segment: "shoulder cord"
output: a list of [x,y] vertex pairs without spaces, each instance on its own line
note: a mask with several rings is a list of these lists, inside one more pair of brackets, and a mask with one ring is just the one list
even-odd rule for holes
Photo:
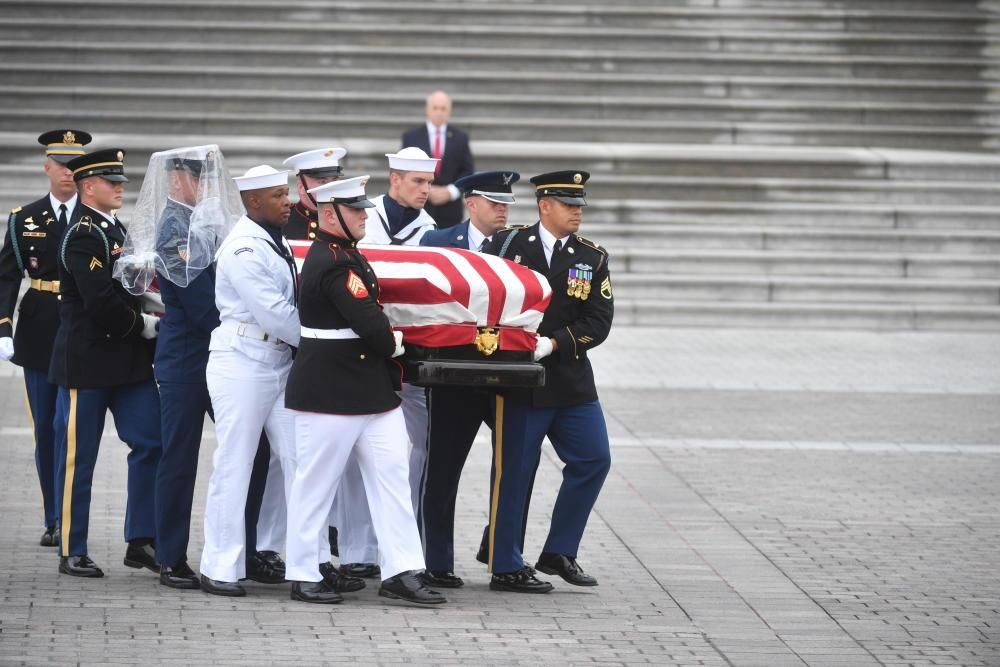
[[9,216],[8,223],[9,237],[9,241],[12,245],[12,249],[20,274],[24,274],[24,266],[16,233],[16,213],[12,211]]
[[[83,223],[78,221],[68,229],[64,235],[61,245],[60,252],[60,259],[64,268],[68,271],[70,270],[66,261],[66,251],[68,242],[72,233]],[[99,226],[95,226],[91,224],[92,229],[96,230],[102,239],[105,251],[106,262],[110,263],[110,248],[107,236]]]
[[498,255],[499,257],[504,258],[514,238],[520,230],[513,230],[507,237],[504,242]]

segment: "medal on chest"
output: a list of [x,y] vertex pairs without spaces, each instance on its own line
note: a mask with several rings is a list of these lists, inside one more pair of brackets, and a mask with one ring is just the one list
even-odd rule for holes
[[591,289],[591,283],[593,275],[592,266],[580,263],[568,270],[567,285],[567,295],[583,300],[588,300]]

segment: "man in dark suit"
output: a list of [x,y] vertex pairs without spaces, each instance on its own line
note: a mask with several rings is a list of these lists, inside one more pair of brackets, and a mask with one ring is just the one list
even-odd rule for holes
[[551,301],[540,324],[534,359],[544,365],[547,379],[541,388],[503,391],[496,397],[494,440],[496,470],[492,479],[487,561],[492,573],[491,590],[544,594],[553,586],[537,579],[523,561],[521,544],[525,514],[543,439],[547,436],[564,465],[563,478],[553,511],[550,531],[535,568],[543,573],[556,574],[572,585],[597,586],[597,580],[584,572],[575,559],[588,518],[611,465],[607,430],[587,352],[604,341],[609,334],[613,316],[613,298],[606,250],[577,234],[586,204],[584,186],[590,175],[582,171],[562,171],[539,175],[530,180],[536,187],[540,222],[529,227],[509,228],[495,234],[484,252],[511,259],[546,276],[552,289]]
[[124,560],[126,566],[158,571],[154,550],[155,530],[155,479],[161,452],[159,397],[153,377],[153,340],[157,335],[159,318],[142,312],[140,299],[127,292],[111,273],[123,250],[126,229],[111,212],[121,208],[125,178],[122,149],[108,149],[72,159],[68,164],[77,183],[81,199],[61,245],[59,267],[60,293],[60,326],[55,338],[48,380],[59,386],[55,430],[61,492],[60,573],[81,577],[103,577],[103,571],[86,555],[92,480],[107,411],[112,413],[119,438],[129,446],[125,539],[129,543]]
[[[420,492],[418,515],[424,546],[426,570],[422,577],[428,586],[455,588],[463,586],[465,581],[454,574],[454,516],[460,476],[473,442],[482,424],[492,425],[493,393],[466,387],[441,385],[431,388],[428,393],[428,452]],[[469,217],[465,222],[445,229],[429,231],[421,239],[420,245],[478,251],[500,230],[506,226],[509,206],[515,201],[510,187],[520,179],[519,173],[495,171],[471,174],[456,181],[455,185],[464,195]]]
[[438,90],[429,95],[426,102],[426,123],[405,132],[402,137],[402,148],[417,147],[432,157],[440,160],[437,166],[428,201],[424,208],[436,222],[440,229],[456,225],[463,220],[461,193],[454,183],[460,178],[474,172],[474,164],[467,133],[448,124],[452,108],[451,98],[444,91]]
[[[0,254],[0,357],[22,367],[35,442],[35,462],[43,499],[44,531],[39,544],[50,547],[58,546],[55,449],[53,425],[58,387],[47,380],[53,343],[59,323],[59,306],[58,253],[63,234],[79,202],[76,185],[66,162],[84,153],[84,147],[92,139],[86,132],[66,129],[43,133],[37,140],[46,148],[44,170],[50,181],[50,192],[38,200],[12,210],[8,219],[6,238]],[[30,288],[21,300],[16,337],[12,331],[12,321],[21,283],[26,272],[30,280]]]

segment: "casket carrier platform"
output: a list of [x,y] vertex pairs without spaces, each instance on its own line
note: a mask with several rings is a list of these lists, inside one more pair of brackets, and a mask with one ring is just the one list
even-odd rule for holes
[[[487,387],[536,387],[545,384],[545,368],[532,360],[537,330],[550,300],[551,289],[546,278],[537,272],[505,259],[460,249],[445,248],[361,245],[361,249],[379,280],[380,302],[394,329],[403,332],[406,354],[402,357],[405,381],[423,386],[448,385]],[[310,245],[308,241],[291,241],[291,245],[300,268]]]

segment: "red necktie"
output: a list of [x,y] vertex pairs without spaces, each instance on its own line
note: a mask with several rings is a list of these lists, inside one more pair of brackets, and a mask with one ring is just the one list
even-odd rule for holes
[[435,136],[434,145],[432,151],[432,157],[439,159],[435,167],[435,176],[439,175],[441,167],[441,160],[443,151],[442,148],[442,140],[443,128],[438,127]]

